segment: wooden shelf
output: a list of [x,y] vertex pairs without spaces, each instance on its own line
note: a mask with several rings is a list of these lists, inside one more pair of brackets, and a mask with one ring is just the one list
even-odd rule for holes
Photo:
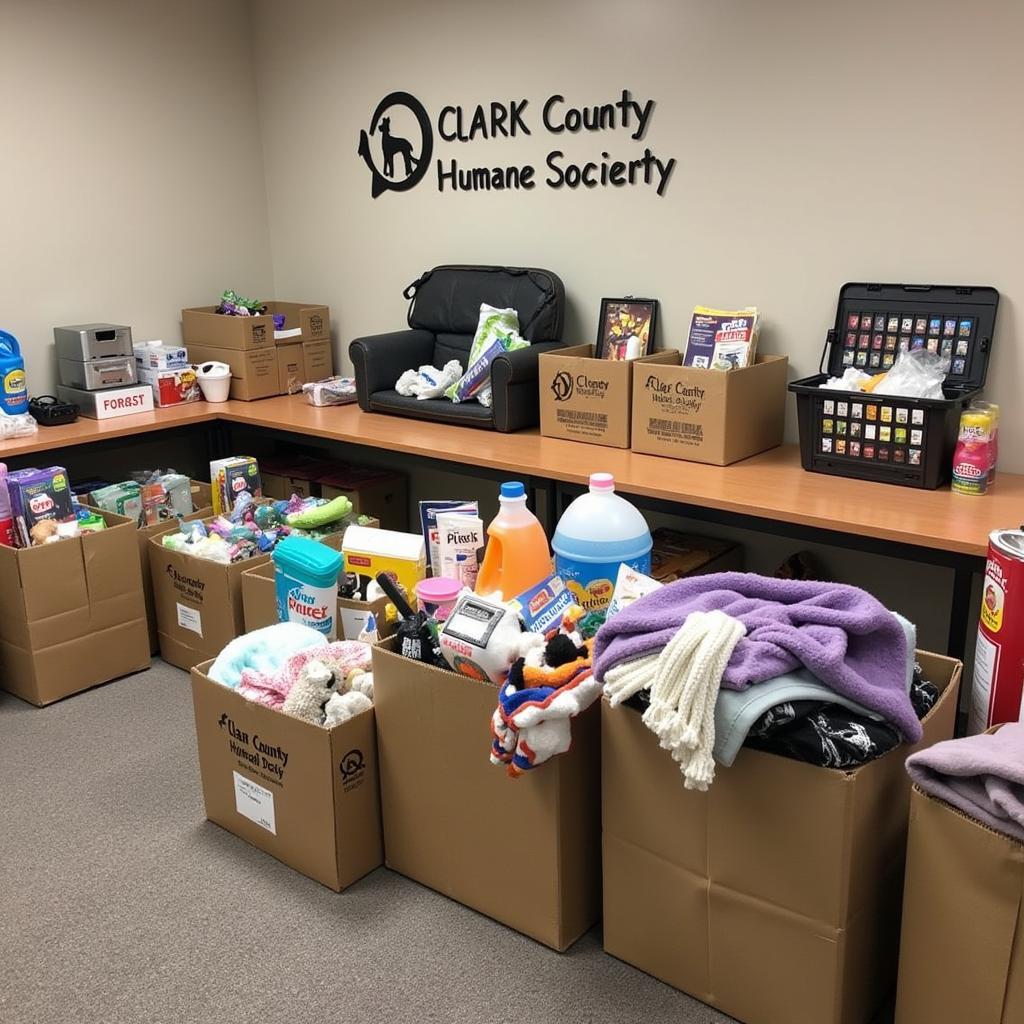
[[961,496],[946,490],[926,491],[803,472],[796,446],[784,446],[728,467],[714,467],[539,436],[536,431],[506,434],[361,412],[357,405],[314,409],[300,395],[253,402],[204,403],[105,421],[81,420],[67,427],[43,428],[36,436],[0,443],[0,459],[152,431],[217,420],[394,451],[583,485],[592,471],[613,472],[619,491],[678,503],[973,556],[984,556],[991,530],[1018,526],[1024,518],[1024,476],[1000,473],[994,492],[983,497]]

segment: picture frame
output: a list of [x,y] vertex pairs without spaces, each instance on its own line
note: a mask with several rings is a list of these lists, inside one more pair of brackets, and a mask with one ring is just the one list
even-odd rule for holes
[[626,296],[619,298],[602,298],[601,302],[595,353],[596,358],[620,361],[646,355],[653,351],[659,300]]

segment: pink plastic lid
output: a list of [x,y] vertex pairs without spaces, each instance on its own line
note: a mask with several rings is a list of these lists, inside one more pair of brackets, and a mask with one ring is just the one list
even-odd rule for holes
[[433,604],[440,604],[455,600],[464,585],[458,581],[439,577],[422,579],[415,584],[415,592],[419,600]]
[[589,478],[589,486],[591,491],[614,491],[614,479],[611,473],[592,473]]

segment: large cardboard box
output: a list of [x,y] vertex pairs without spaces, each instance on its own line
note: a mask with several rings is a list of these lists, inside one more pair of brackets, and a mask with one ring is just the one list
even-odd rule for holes
[[673,353],[673,364],[655,364],[633,373],[632,451],[719,465],[730,464],[781,444],[783,439],[788,363],[787,357],[760,355],[753,366],[727,371],[679,366],[679,353]]
[[149,667],[150,661],[135,522],[123,517],[101,511],[108,529],[25,550],[0,545],[0,686],[31,703],[42,706],[109,680]]
[[497,686],[407,660],[389,649],[394,640],[374,646],[373,659],[386,861],[387,866],[556,950],[565,950],[600,917],[599,806],[599,731],[596,705],[573,722],[573,748],[515,781],[489,762],[489,722],[497,702]]
[[976,1024],[1018,1024],[1024,1020],[1024,845],[994,831],[915,787],[911,794],[909,831],[895,1024],[931,1024],[960,1021]]
[[250,701],[208,677],[209,662],[192,670],[191,677],[200,772],[207,818],[298,871],[339,892],[383,863],[376,740],[373,708],[329,730]]
[[[868,1024],[895,985],[910,783],[903,765],[912,748],[903,747],[850,773],[831,770],[744,748],[731,768],[719,767],[708,793],[685,791],[678,767],[633,709],[602,704],[602,784],[604,883],[604,946],[607,952],[749,1024]],[[944,691],[925,720],[922,747],[952,736],[962,664],[950,658],[917,652],[926,676]]]
[[215,313],[217,306],[205,306],[182,309],[182,338],[194,360],[191,350],[193,344],[233,350],[249,350],[276,344],[273,314],[283,314],[285,318],[284,331],[287,335],[276,340],[295,342],[330,341],[330,320],[329,309],[326,305],[277,301],[266,302],[267,311],[264,315],[252,317],[227,316]]
[[199,362],[193,350],[193,346],[210,347],[235,351],[255,350],[261,348],[274,348],[274,322],[270,314],[252,317],[229,316],[215,313],[216,305],[181,309],[182,337],[193,362]]
[[[138,537],[147,625],[151,654],[157,654],[159,650],[159,639],[153,591],[153,585],[149,551],[149,540],[179,528],[176,519],[138,528]],[[184,517],[186,521],[209,518],[213,515],[211,500],[210,483],[192,480],[191,487],[194,512]]]
[[243,573],[270,559],[267,555],[227,565],[168,549],[162,545],[162,535],[149,538],[149,555],[153,584],[154,601],[161,658],[169,663],[187,671],[200,663],[216,657],[228,642],[245,632],[241,580]]
[[304,347],[302,343],[278,343],[277,348],[279,375],[279,393],[285,395],[298,393],[302,390],[302,386],[306,381],[306,372],[304,354]]
[[652,536],[653,545],[651,553],[651,576],[662,583],[667,584],[690,575],[717,573],[729,571],[744,571],[744,555],[742,547],[729,541],[686,534],[676,530],[662,527],[655,530]]
[[[212,347],[193,343],[189,345],[190,358],[197,364],[209,361],[217,361],[225,363],[231,367],[232,374],[229,393],[231,399],[248,401],[277,396],[281,393],[280,380],[280,367],[276,346],[272,345],[250,350],[235,350]],[[236,318],[221,317],[218,319],[240,319]]]
[[630,440],[633,377],[648,363],[675,363],[676,353],[662,352],[627,361],[616,361],[594,358],[594,345],[588,344],[568,347],[539,356],[540,428],[541,435],[628,449]]

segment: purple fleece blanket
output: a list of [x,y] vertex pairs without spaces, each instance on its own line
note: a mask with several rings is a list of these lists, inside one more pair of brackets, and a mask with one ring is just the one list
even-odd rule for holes
[[1003,726],[997,732],[941,742],[907,758],[906,768],[913,781],[929,794],[948,803],[991,828],[1024,844],[1024,723],[1011,723]]
[[725,671],[721,686],[738,691],[804,666],[828,687],[886,718],[899,729],[906,740],[916,742],[923,734],[906,689],[907,639],[898,621],[878,600],[859,588],[835,583],[775,579],[754,574],[732,572],[691,577],[672,583],[638,600],[608,621],[598,632],[595,643],[595,675],[600,682],[611,665],[661,651],[692,611],[720,610],[740,620],[748,631],[737,645]]

